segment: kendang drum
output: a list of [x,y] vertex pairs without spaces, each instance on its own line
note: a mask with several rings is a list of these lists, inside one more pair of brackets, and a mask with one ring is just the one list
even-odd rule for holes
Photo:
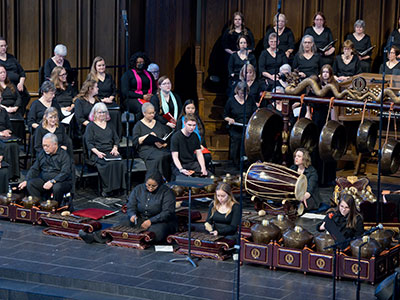
[[286,200],[302,200],[307,190],[307,180],[306,176],[286,167],[271,163],[265,162],[263,163],[255,163],[250,166],[245,176],[245,187],[248,193],[253,195],[262,199],[279,200],[279,201]]
[[274,161],[274,157],[281,151],[282,139],[283,121],[282,117],[270,110],[265,108],[261,108],[256,111],[249,120],[246,130],[245,141],[245,153],[251,163],[258,160],[265,161]]

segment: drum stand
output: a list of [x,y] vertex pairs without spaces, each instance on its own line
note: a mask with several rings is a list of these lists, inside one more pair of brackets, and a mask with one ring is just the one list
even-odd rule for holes
[[176,177],[174,182],[167,183],[170,186],[175,185],[189,188],[188,209],[188,255],[184,258],[180,258],[172,259],[168,262],[174,262],[185,261],[190,263],[193,267],[197,268],[197,263],[193,259],[198,260],[200,258],[192,258],[191,253],[191,197],[192,187],[202,188],[203,187],[212,184],[213,180],[209,178],[200,178],[190,177],[182,175]]

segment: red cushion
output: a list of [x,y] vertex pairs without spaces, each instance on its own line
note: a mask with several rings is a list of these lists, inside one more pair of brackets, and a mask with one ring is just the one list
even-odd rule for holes
[[97,220],[109,214],[115,212],[113,211],[104,209],[96,208],[88,208],[86,209],[78,210],[73,212],[74,215],[84,217],[90,218],[96,220]]

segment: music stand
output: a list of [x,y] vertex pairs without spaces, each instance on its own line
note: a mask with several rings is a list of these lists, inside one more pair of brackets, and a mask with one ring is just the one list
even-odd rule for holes
[[186,258],[178,258],[172,259],[168,262],[186,261],[192,264],[193,268],[198,266],[191,256],[191,188],[194,187],[201,188],[208,185],[212,184],[213,180],[210,178],[191,177],[182,175],[178,175],[174,182],[169,182],[168,185],[170,186],[174,185],[181,186],[189,188],[188,209],[188,253]]

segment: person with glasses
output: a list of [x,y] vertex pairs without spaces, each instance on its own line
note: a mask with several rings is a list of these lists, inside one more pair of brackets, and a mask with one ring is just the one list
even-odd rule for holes
[[299,50],[294,58],[293,65],[293,70],[297,69],[301,78],[305,78],[314,75],[318,76],[321,65],[321,56],[317,52],[316,47],[314,43],[314,38],[310,35],[305,35],[302,39],[300,45]]
[[152,103],[155,109],[157,121],[171,128],[171,129],[175,129],[179,114],[181,112],[182,104],[180,97],[175,93],[172,92],[172,84],[170,80],[167,76],[163,76],[159,78],[158,83],[159,88],[158,89],[157,94],[153,95],[150,102]]
[[50,107],[54,107],[57,111],[59,116],[62,116],[61,108],[56,99],[55,100],[55,95],[56,89],[54,85],[51,81],[45,81],[41,86],[41,90],[42,96],[31,104],[27,119],[28,125],[30,129],[35,129],[39,126],[41,121],[42,121],[45,110]]
[[67,115],[73,112],[74,106],[73,99],[77,93],[76,88],[70,85],[67,81],[67,72],[65,68],[60,66],[56,66],[51,73],[51,77],[50,81],[54,83],[56,90],[55,98],[60,106],[65,115]]
[[354,52],[354,45],[352,41],[347,40],[343,43],[342,50],[342,54],[336,56],[333,66],[333,70],[335,75],[335,79],[340,82],[350,79],[354,75],[361,73],[361,68],[360,61],[358,57]]
[[42,121],[35,131],[34,142],[34,148],[37,153],[42,149],[42,138],[48,133],[52,133],[56,135],[58,140],[58,144],[62,149],[66,150],[71,157],[73,157],[72,142],[70,138],[66,133],[64,125],[59,122],[58,111],[54,107],[50,107],[45,110]]
[[326,219],[328,218],[333,221],[339,230],[343,234],[346,239],[351,238],[358,237],[362,236],[364,232],[364,228],[363,219],[356,207],[355,200],[353,196],[349,194],[345,193],[341,193],[338,207],[334,208],[327,211],[327,215],[324,220],[317,225],[317,231],[325,231]]
[[69,75],[67,79],[70,84],[73,85],[74,79],[73,72],[71,66],[69,62],[65,57],[67,56],[67,48],[64,44],[59,44],[55,46],[54,51],[54,56],[46,60],[45,64],[44,65],[44,76],[45,80],[50,80],[52,71],[56,66],[58,66],[62,67],[66,70]]
[[126,171],[126,167],[118,150],[118,147],[120,140],[112,124],[109,123],[110,117],[108,110],[105,104],[101,102],[95,104],[91,110],[89,116],[90,123],[87,125],[84,137],[87,148],[89,154],[89,158],[97,168],[101,179],[103,196],[118,195],[122,194],[126,187],[125,177]]
[[[398,60],[397,61],[397,56],[400,55],[400,49],[393,45],[387,55],[388,57],[388,61],[386,62],[385,69],[385,74],[390,75],[400,75],[400,64]],[[383,72],[383,64],[381,64],[379,71],[380,74],[384,73]]]
[[149,170],[146,175],[145,182],[136,186],[130,194],[127,205],[128,222],[130,226],[140,228],[155,233],[155,238],[153,242],[158,243],[164,241],[168,235],[173,234],[177,231],[177,223],[175,213],[175,196],[171,189],[164,183],[161,174],[156,170]]
[[[358,19],[354,24],[354,32],[347,35],[346,40],[349,40],[353,42],[355,50],[357,54],[360,61],[361,72],[365,72],[369,73],[371,68],[371,57],[372,53],[371,44],[371,40],[369,35],[365,33],[365,27],[366,25],[364,20]],[[367,53],[362,53],[366,51],[370,49]]]
[[314,38],[314,42],[316,46],[317,51],[321,54],[321,58],[322,62],[321,65],[328,64],[332,65],[334,58],[335,50],[334,43],[326,49],[324,48],[334,41],[332,33],[329,27],[326,26],[326,18],[322,12],[317,12],[313,18],[313,26],[307,27],[304,32],[304,35],[310,35]]

